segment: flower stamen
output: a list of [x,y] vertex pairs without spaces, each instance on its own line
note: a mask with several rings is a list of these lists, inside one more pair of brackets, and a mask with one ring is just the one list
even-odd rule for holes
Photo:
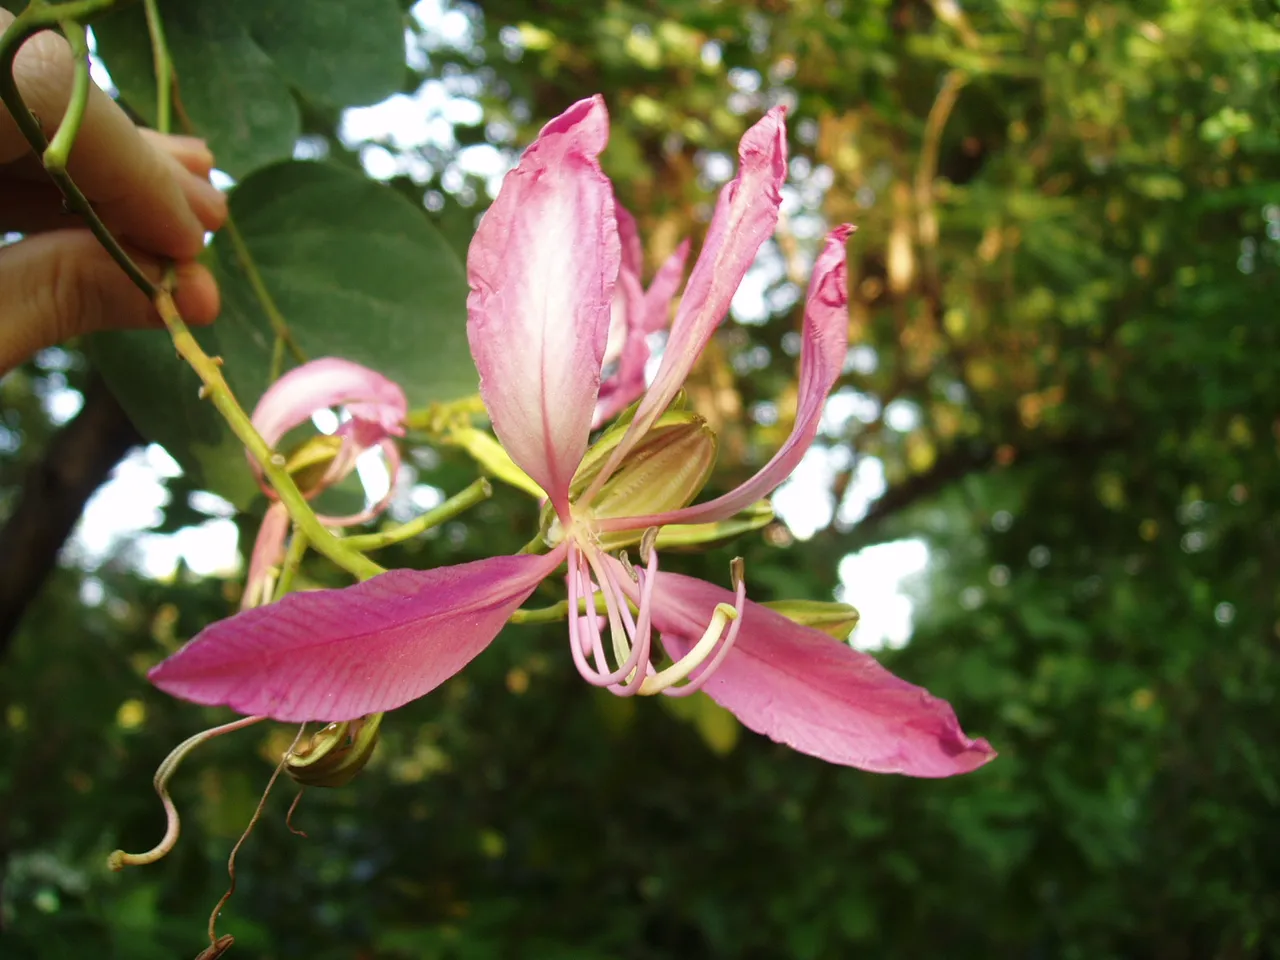
[[[745,608],[745,589],[744,566],[741,558],[735,558],[731,565],[731,575],[735,588],[734,604],[720,603],[716,607],[706,632],[688,653],[674,664],[647,680],[648,687],[640,689],[643,696],[658,693],[674,697],[689,696],[701,689],[716,671],[732,649],[739,633]],[[691,675],[689,682],[681,686],[674,685]],[[699,670],[696,676],[692,676],[695,670]]]

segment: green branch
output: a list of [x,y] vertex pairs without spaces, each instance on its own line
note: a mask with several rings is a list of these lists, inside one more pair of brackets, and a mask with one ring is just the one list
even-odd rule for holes
[[480,478],[463,490],[437,507],[406,523],[387,531],[371,534],[347,537],[342,541],[347,547],[365,552],[383,548],[419,535],[454,518],[492,495],[492,486],[486,478]]
[[[89,229],[135,285],[152,299],[160,289],[138,267],[98,217],[89,201],[66,172],[65,166],[82,120],[89,92],[89,67],[83,21],[114,8],[118,0],[90,0],[52,5],[38,0],[17,16],[0,38],[0,99],[8,109],[23,135],[38,156],[42,157],[51,177],[66,199],[69,209],[83,217]],[[31,36],[59,25],[65,30],[77,56],[72,96],[65,115],[55,136],[52,157],[47,154],[51,147],[38,120],[25,104],[14,78],[14,64],[19,49]]]
[[143,0],[153,56],[153,65],[156,81],[156,130],[167,135],[171,130],[172,115],[173,69],[156,0]]
[[161,290],[156,297],[155,303],[179,353],[201,379],[204,388],[202,393],[209,398],[235,435],[259,464],[297,527],[317,551],[345,570],[363,581],[384,572],[383,568],[354,550],[336,537],[321,523],[286,470],[284,459],[269,447],[238,403],[221,373],[220,361],[208,356],[186,326],[167,291]]

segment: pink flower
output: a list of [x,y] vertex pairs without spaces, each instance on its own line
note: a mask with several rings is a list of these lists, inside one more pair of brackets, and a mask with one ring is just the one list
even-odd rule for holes
[[[816,757],[873,771],[943,776],[970,771],[995,756],[986,742],[964,736],[949,705],[887,672],[866,654],[746,600],[741,566],[734,568],[732,592],[702,581],[660,572],[651,527],[726,519],[769,493],[792,471],[815,435],[825,397],[841,371],[847,348],[846,225],[831,232],[816,260],[805,309],[797,415],[792,433],[770,462],[736,490],[706,503],[685,506],[705,481],[715,443],[692,416],[666,413],[764,240],[774,230],[787,166],[783,110],[771,110],[741,140],[739,176],[722,190],[705,242],[682,297],[660,367],[628,426],[615,426],[592,454],[588,450],[618,282],[627,283],[612,187],[596,160],[607,140],[608,118],[598,96],[578,103],[547,125],[511,173],[477,231],[469,252],[468,335],[493,429],[514,461],[547,493],[546,555],[503,556],[429,571],[392,571],[351,588],[303,593],[213,625],[150,673],[157,686],[176,696],[285,720],[340,720],[391,709],[428,693],[479,654],[542,580],[567,565],[570,655],[587,681],[622,695],[705,691],[753,729]],[[605,551],[640,542],[643,568],[634,568]],[[656,633],[675,662],[661,670],[651,663]],[[606,613],[576,614],[580,599],[592,604],[599,593]]]
[[[399,450],[391,437],[403,435],[407,401],[401,387],[376,372],[341,358],[320,358],[293,369],[276,380],[261,397],[251,417],[254,426],[272,448],[290,431],[307,421],[320,410],[343,405],[350,416],[333,435],[340,442],[323,475],[304,492],[310,499],[350,474],[361,454],[374,447],[381,447],[386,457],[391,481],[386,497],[365,511],[346,517],[318,517],[325,525],[336,527],[359,525],[380,514],[389,502],[400,461]],[[258,606],[270,600],[271,570],[282,562],[290,522],[285,507],[277,501],[269,505],[255,541],[241,604],[242,609]],[[262,482],[261,470],[251,457],[249,463],[268,497],[274,501],[275,493]]]

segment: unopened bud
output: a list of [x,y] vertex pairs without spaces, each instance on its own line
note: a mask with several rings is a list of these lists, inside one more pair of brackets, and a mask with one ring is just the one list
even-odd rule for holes
[[327,486],[329,472],[342,447],[343,438],[333,435],[318,435],[308,439],[289,453],[284,466],[300,490],[307,496]]
[[[701,491],[709,479],[716,460],[717,446],[716,436],[704,419],[692,412],[678,410],[665,413],[634,446],[587,506],[594,518],[636,517],[668,512],[688,505]],[[570,501],[582,495],[597,477],[625,433],[620,429],[610,429],[587,451],[570,487]],[[609,533],[600,536],[600,547],[606,551],[618,549],[641,541],[644,530]],[[549,503],[543,509],[541,529],[548,542],[557,516]]]
[[858,611],[851,605],[843,603],[805,600],[783,600],[762,603],[767,607],[799,624],[817,629],[843,642],[847,641],[860,618]]
[[383,713],[375,713],[357,719],[330,724],[313,735],[308,742],[290,751],[285,760],[285,770],[292,779],[305,786],[340,787],[351,781],[367,764],[377,744]]

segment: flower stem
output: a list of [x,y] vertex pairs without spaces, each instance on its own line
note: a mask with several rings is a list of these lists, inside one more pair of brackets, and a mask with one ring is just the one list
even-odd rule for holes
[[147,24],[152,46],[153,65],[156,81],[156,131],[167,135],[171,130],[172,120],[172,95],[174,82],[172,61],[170,57],[156,0],[143,0]]
[[[32,35],[60,24],[68,31],[74,49],[77,44],[77,31],[83,39],[81,22],[115,7],[118,0],[81,0],[53,5],[35,1],[12,21],[0,38],[0,98],[33,150],[47,162],[46,151],[51,147],[38,120],[25,104],[14,78],[14,62],[19,49]],[[141,270],[107,229],[86,197],[66,172],[65,164],[83,117],[84,102],[77,107],[77,94],[87,103],[89,66],[87,56],[77,58],[72,98],[61,126],[55,135],[57,145],[48,172],[66,199],[69,209],[83,217],[89,229],[135,285],[150,297],[155,297],[158,288]]]
[[271,450],[236,400],[220,371],[220,361],[208,356],[183,321],[166,290],[160,290],[155,297],[155,303],[179,353],[198,375],[204,386],[202,392],[209,398],[235,435],[259,464],[299,530],[316,550],[342,568],[363,581],[384,572],[382,567],[357,552],[332,535],[321,523],[286,470],[283,459]]
[[419,535],[454,518],[492,495],[492,486],[488,480],[482,477],[475,481],[462,491],[435,508],[404,524],[384,532],[346,537],[341,542],[349,548],[365,552],[383,548]]
[[75,21],[66,21],[59,24],[70,44],[76,64],[71,95],[63,119],[43,155],[43,164],[50,174],[65,174],[70,152],[80,128],[87,107],[90,83],[87,36],[85,28]]
[[277,602],[292,591],[292,585],[297,572],[309,546],[306,534],[299,530],[295,530],[289,545],[286,555],[282,564],[278,581],[273,596],[273,602]]
[[[569,613],[570,605],[568,599],[546,607],[529,609],[519,609],[513,612],[508,622],[515,624],[529,624],[559,622],[566,619]],[[597,594],[594,599],[595,612],[602,615],[607,613],[607,605],[603,594]],[[586,602],[584,598],[579,603],[579,613],[585,613],[586,607]]]

